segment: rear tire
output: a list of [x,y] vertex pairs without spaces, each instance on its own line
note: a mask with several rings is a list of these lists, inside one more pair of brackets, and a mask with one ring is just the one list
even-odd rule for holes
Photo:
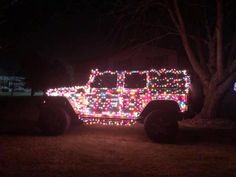
[[66,112],[64,109],[57,107],[45,107],[47,108],[42,108],[40,111],[39,123],[39,127],[43,132],[46,135],[53,136],[63,134],[69,127],[71,122],[70,117]]
[[175,141],[177,133],[178,133],[178,126],[177,117],[176,119],[178,113],[173,113],[165,111],[154,111],[147,115],[147,116],[144,121],[144,128],[148,137],[155,142],[164,143],[172,143]]

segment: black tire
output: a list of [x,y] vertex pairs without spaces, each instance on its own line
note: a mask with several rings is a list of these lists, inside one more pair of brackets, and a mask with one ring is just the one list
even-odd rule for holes
[[175,140],[176,136],[178,132],[178,123],[176,117],[177,117],[177,113],[175,114],[170,112],[164,111],[153,111],[145,118],[144,123],[144,128],[148,137],[155,142],[164,143],[173,143]]
[[71,121],[69,116],[64,109],[56,107],[45,107],[47,108],[42,108],[40,111],[39,123],[39,127],[43,132],[45,135],[54,136],[62,134],[69,128]]

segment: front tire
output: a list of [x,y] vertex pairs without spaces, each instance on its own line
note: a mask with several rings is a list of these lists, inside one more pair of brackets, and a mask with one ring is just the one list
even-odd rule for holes
[[39,127],[45,135],[54,136],[62,134],[69,128],[71,122],[70,117],[66,112],[64,109],[57,107],[45,107],[47,108],[42,108],[40,111],[39,123]]
[[154,111],[147,115],[147,116],[144,121],[144,128],[148,137],[155,142],[164,143],[173,143],[176,137],[178,130],[177,114],[165,111]]

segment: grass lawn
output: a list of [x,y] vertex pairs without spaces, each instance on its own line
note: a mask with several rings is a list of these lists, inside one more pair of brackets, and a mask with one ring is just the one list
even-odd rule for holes
[[120,127],[98,126],[97,125],[89,126],[84,125],[72,127],[72,129],[64,135],[55,137],[46,137],[38,135],[27,134],[17,135],[0,135],[0,176],[3,177],[67,177],[82,177],[86,176],[91,177],[141,177],[145,176],[150,177],[222,177],[232,177],[236,176],[236,130],[198,129],[183,127],[181,129],[176,144],[157,144],[150,141],[146,136],[141,123],[131,127]]

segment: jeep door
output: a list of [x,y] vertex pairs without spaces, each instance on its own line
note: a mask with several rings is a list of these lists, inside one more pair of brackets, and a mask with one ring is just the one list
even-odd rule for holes
[[87,114],[96,117],[116,117],[118,112],[119,112],[118,95],[117,88],[117,73],[99,73],[99,74],[95,76],[94,80],[91,84],[90,92],[87,96]]
[[135,72],[126,72],[125,75],[123,93],[123,104],[122,111],[124,115],[124,117],[133,119],[137,117],[145,106],[149,100],[148,98],[147,79],[147,73],[145,72],[133,71]]

